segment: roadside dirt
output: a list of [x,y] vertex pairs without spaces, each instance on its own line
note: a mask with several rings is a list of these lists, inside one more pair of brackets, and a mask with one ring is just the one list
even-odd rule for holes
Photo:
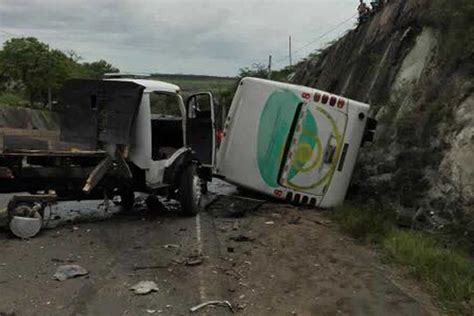
[[[13,312],[17,315],[187,315],[191,307],[208,300],[228,300],[240,315],[439,315],[429,298],[417,287],[380,263],[372,250],[356,245],[353,241],[337,232],[336,228],[316,211],[296,208],[282,204],[267,203],[259,208],[245,213],[237,212],[243,206],[218,202],[211,204],[208,211],[195,218],[182,218],[173,211],[164,211],[156,216],[151,216],[140,210],[128,215],[115,215],[104,221],[89,223],[59,223],[58,227],[44,231],[33,239],[27,241],[10,238],[5,230],[0,232],[0,313]],[[90,271],[89,275],[61,282],[51,279],[58,266],[71,263],[80,265]],[[128,288],[140,281],[156,281],[159,291],[143,296],[134,295]],[[196,315],[227,315],[232,313],[227,306],[201,308]]]

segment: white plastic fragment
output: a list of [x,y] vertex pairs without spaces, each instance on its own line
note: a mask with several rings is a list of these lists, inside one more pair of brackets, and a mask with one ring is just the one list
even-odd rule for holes
[[190,312],[195,312],[202,308],[207,307],[205,306],[211,305],[226,306],[232,311],[230,312],[234,312],[234,310],[230,302],[226,300],[210,300],[212,301],[207,301],[197,305],[190,308]]
[[129,288],[137,295],[144,295],[148,294],[152,292],[155,292],[159,290],[157,284],[153,281],[141,281]]

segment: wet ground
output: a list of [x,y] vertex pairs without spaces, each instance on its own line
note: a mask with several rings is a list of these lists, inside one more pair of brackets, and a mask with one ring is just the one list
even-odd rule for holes
[[[205,212],[196,217],[182,217],[172,208],[152,215],[139,207],[129,214],[122,214],[117,207],[105,211],[100,201],[62,203],[54,209],[48,228],[31,240],[12,239],[6,230],[0,230],[0,313],[12,312],[21,315],[189,315],[191,307],[209,300],[227,300],[237,314],[248,315],[438,315],[428,296],[413,283],[400,277],[399,273],[382,265],[372,250],[356,245],[353,241],[337,232],[337,228],[316,211],[270,202],[263,204],[253,200],[221,197],[213,201]],[[89,270],[89,275],[60,282],[52,279],[58,265],[77,264]],[[129,290],[130,286],[144,280],[157,282],[159,291],[139,297]],[[197,315],[225,315],[233,313],[228,306],[209,306],[196,311]],[[233,187],[219,185],[210,188],[221,192],[233,192]],[[0,202],[5,203],[9,197],[0,196]]]

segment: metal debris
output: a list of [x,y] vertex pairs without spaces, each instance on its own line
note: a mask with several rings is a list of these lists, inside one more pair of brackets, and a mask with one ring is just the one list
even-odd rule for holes
[[210,305],[214,305],[227,307],[232,311],[230,312],[234,313],[234,310],[230,302],[226,300],[210,300],[212,301],[207,301],[195,306],[190,308],[190,312],[195,312],[202,308],[203,308]]
[[39,233],[42,227],[43,223],[41,215],[37,212],[34,213],[36,214],[32,217],[14,216],[9,223],[9,227],[12,233],[17,237],[24,239],[32,238]]
[[129,288],[137,295],[144,295],[148,294],[152,292],[156,292],[159,290],[157,284],[153,281],[140,281],[140,282],[136,284]]
[[62,265],[57,268],[56,272],[53,277],[60,281],[64,281],[68,279],[72,278],[89,274],[87,270],[82,267],[78,265]]
[[192,256],[188,258],[187,258],[185,262],[185,265],[190,266],[194,266],[201,265],[203,263],[203,259],[201,257],[197,256]]

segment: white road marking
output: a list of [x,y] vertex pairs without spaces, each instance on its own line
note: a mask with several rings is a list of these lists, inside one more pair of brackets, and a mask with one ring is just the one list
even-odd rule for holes
[[[199,213],[196,217],[196,233],[197,241],[198,253],[201,257],[203,254],[202,234],[201,227],[201,220],[200,215]],[[199,289],[199,293],[201,302],[203,302],[207,300],[206,289],[204,285],[203,271],[202,266],[198,268]]]

